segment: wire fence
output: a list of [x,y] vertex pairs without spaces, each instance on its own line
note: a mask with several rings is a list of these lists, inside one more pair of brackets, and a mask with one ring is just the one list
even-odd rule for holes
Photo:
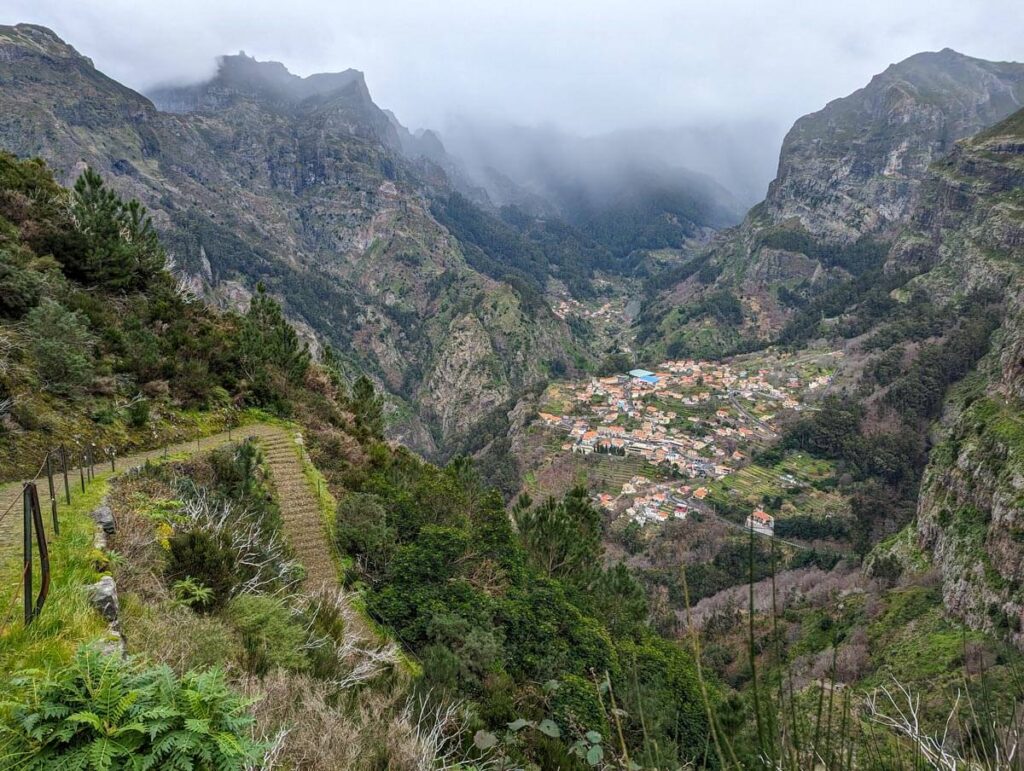
[[[22,556],[21,574],[10,599],[0,606],[0,633],[9,628],[19,596],[24,600],[26,626],[38,617],[46,601],[50,580],[49,541],[60,537],[59,499],[63,498],[65,506],[71,506],[74,492],[78,487],[84,495],[88,483],[96,477],[96,445],[75,443],[79,445],[73,455],[64,444],[48,451],[32,477],[18,484],[12,484],[11,499],[0,512],[0,547],[16,545],[16,526],[10,519],[18,503],[22,504],[23,519],[21,528]],[[223,432],[205,437],[196,437],[173,446],[165,440],[162,447],[119,458],[113,447],[101,448],[101,462],[109,461],[111,473],[116,473],[119,459],[129,464],[160,458],[167,459],[172,452],[192,451],[193,441],[197,452],[204,441],[217,443],[226,437]],[[38,487],[45,475],[50,503],[51,535],[47,536]],[[36,580],[33,566],[38,561],[39,593],[33,601],[32,592]],[[228,423],[226,435],[227,440],[232,440],[232,423]],[[74,461],[77,461],[78,485],[74,481]]]
[[[34,475],[21,483],[9,502],[0,514],[0,528],[11,517],[18,503],[22,503],[22,567],[20,576],[10,597],[0,611],[0,629],[9,628],[20,595],[24,605],[24,622],[27,627],[41,612],[48,596],[51,578],[49,544],[39,496],[38,484],[45,475],[49,494],[52,538],[60,537],[60,529],[57,480],[63,477],[64,504],[70,506],[72,501],[71,458],[65,445],[48,451]],[[95,460],[92,447],[83,447],[78,452],[78,467],[82,493],[86,492],[86,482],[95,478]],[[33,566],[37,560],[39,567],[39,593],[33,598],[35,574]],[[109,449],[108,454],[112,471],[116,471],[116,455]]]

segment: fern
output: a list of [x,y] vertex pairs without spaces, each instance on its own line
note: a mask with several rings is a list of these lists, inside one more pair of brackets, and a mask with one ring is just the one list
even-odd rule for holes
[[248,737],[253,718],[246,713],[247,703],[229,689],[219,671],[188,673],[179,679],[166,667],[147,667],[134,660],[105,655],[93,649],[81,649],[70,666],[50,676],[36,670],[22,673],[11,681],[16,697],[0,704],[0,768],[26,771],[59,768],[75,771],[146,771],[150,769],[181,769],[209,771],[235,771],[255,762],[260,757],[263,747]]

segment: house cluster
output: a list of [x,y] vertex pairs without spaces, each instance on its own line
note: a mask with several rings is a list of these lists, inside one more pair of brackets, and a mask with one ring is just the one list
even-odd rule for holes
[[[634,369],[628,373],[598,378],[564,386],[569,407],[562,416],[542,411],[540,418],[549,427],[564,431],[570,436],[563,449],[583,454],[600,453],[616,456],[638,456],[655,465],[670,469],[688,477],[718,478],[728,474],[746,457],[742,449],[751,441],[772,431],[772,422],[778,409],[800,409],[799,392],[808,385],[798,377],[789,377],[764,369],[753,370],[737,369],[728,364],[685,360],[664,362],[656,371]],[[756,415],[740,405],[740,400],[758,411]]]
[[604,509],[617,515],[623,515],[640,524],[665,522],[670,519],[685,520],[691,512],[701,509],[701,503],[709,493],[709,488],[702,486],[695,487],[678,481],[656,482],[644,476],[635,476],[623,484],[619,494],[601,493],[596,496],[596,503]]

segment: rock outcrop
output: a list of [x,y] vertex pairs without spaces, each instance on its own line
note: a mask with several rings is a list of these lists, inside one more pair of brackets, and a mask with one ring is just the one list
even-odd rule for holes
[[911,284],[939,297],[953,297],[981,289],[1002,297],[1004,320],[981,367],[978,383],[950,403],[924,478],[918,508],[918,541],[942,573],[944,602],[948,610],[972,626],[1009,636],[1024,648],[1024,345],[1024,111],[956,148],[949,158],[933,167],[914,218],[914,225],[900,238],[889,259],[896,268],[903,262],[923,271]]

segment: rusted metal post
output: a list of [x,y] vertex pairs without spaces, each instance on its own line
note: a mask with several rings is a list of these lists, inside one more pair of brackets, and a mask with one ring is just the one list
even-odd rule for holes
[[80,474],[81,490],[84,495],[86,487],[85,472],[85,460],[83,456],[80,460],[80,468],[79,466]]
[[48,596],[50,581],[50,568],[47,544],[36,483],[32,482],[28,484],[28,489],[37,545],[39,551],[40,571],[40,588],[32,615],[33,619],[38,616]]
[[60,452],[61,450],[62,469],[66,502],[70,506],[71,500],[68,473],[68,460],[65,446],[61,445]]
[[27,482],[23,487],[23,583],[24,605],[24,622],[26,626],[32,622],[32,528],[33,524],[31,506],[31,500]]
[[116,455],[113,449],[111,448],[110,453],[111,473],[116,472],[115,459]]
[[52,466],[52,453],[48,452],[46,459],[46,465],[49,495],[51,499],[55,499],[55,493]]

